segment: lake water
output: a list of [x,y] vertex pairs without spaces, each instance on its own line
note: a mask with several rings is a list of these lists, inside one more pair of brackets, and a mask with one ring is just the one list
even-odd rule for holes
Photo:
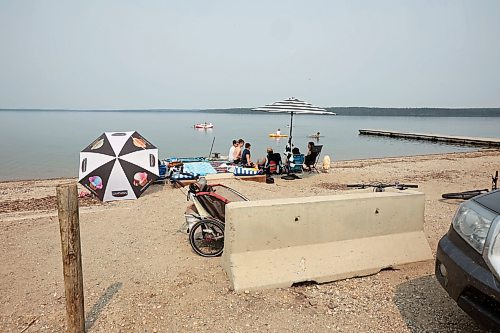
[[[106,112],[100,111],[0,111],[0,129],[2,137],[0,148],[0,180],[56,178],[78,176],[79,152],[101,134],[106,131],[137,131],[159,148],[160,158],[173,157],[208,156],[215,138],[212,151],[227,155],[232,139],[242,138],[251,143],[253,159],[264,157],[268,146],[280,152],[284,151],[287,139],[270,139],[267,135],[279,129],[288,135],[290,115],[261,113],[249,114],[234,114],[176,111],[153,112],[149,111]],[[305,153],[310,134],[319,132],[324,136],[317,142],[324,145],[322,155],[327,154],[334,160],[343,160],[467,151],[478,148],[447,145],[420,141],[402,140],[358,135],[358,130],[363,128],[413,132],[486,137],[499,137],[500,117],[369,117],[294,115],[293,143]],[[200,122],[212,122],[215,127],[210,130],[195,130],[192,125]]]

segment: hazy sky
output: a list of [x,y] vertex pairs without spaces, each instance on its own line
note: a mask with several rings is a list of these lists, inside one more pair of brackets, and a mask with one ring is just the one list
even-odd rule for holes
[[135,1],[122,0],[92,1],[45,1],[0,0],[0,108],[65,108],[88,109],[205,108],[254,107],[293,96],[321,106],[438,107],[500,107],[500,0],[470,0],[326,1],[239,1],[235,0]]

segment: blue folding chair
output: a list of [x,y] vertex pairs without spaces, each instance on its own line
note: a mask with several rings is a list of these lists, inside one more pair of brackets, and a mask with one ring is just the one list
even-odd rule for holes
[[293,162],[294,166],[292,167],[290,167],[290,173],[302,173],[303,171],[303,165],[305,158],[304,154],[294,154],[293,157]]
[[158,165],[159,169],[159,176],[155,183],[160,183],[165,184],[168,178],[167,171],[167,166],[164,161],[159,161]]

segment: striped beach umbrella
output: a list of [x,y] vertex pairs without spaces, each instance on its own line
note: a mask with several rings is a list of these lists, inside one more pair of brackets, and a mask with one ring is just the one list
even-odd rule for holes
[[293,97],[287,99],[282,101],[278,101],[264,106],[252,109],[254,111],[258,111],[275,113],[290,113],[291,116],[290,121],[290,128],[288,144],[286,149],[290,152],[292,145],[292,139],[293,117],[294,114],[307,114],[330,115],[335,115],[335,113],[327,111],[326,109],[319,107]]
[[158,157],[158,149],[137,132],[105,132],[80,152],[79,182],[101,200],[106,201],[138,198],[159,176]]

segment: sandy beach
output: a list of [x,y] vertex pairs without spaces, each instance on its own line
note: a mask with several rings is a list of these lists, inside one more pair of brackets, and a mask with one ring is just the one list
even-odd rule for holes
[[[151,186],[139,200],[103,203],[91,198],[80,199],[80,222],[87,332],[481,332],[480,328],[449,298],[434,277],[434,261],[428,261],[406,265],[369,276],[322,284],[304,284],[294,287],[236,294],[229,289],[229,283],[218,258],[209,259],[200,257],[192,252],[184,228],[184,211],[187,205],[185,190],[166,185]],[[71,179],[0,182],[0,332],[54,332],[63,332],[65,328],[65,303],[60,240],[55,193],[57,184],[77,181]],[[425,233],[433,253],[441,236],[448,230],[451,219],[460,201],[440,199],[442,193],[473,189],[491,188],[491,174],[500,168],[500,150],[484,150],[476,152],[333,162],[329,173],[305,174],[301,180],[288,181],[275,177],[275,184],[256,183],[234,179],[220,181],[253,199],[313,196],[365,190],[348,190],[345,184],[378,181],[415,183],[425,195]]]

